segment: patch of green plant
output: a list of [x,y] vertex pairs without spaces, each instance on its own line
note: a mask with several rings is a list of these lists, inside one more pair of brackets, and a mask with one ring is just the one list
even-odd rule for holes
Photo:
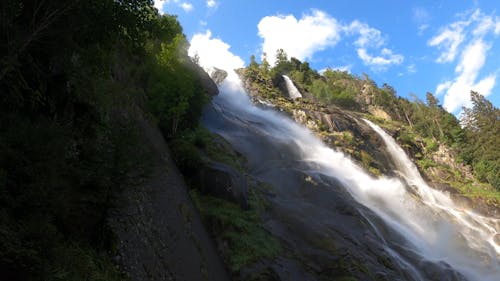
[[434,162],[434,167],[444,172],[449,176],[445,177],[434,177],[435,180],[448,185],[457,191],[462,195],[469,198],[474,199],[482,199],[487,203],[493,206],[500,206],[500,194],[495,188],[488,184],[479,182],[477,180],[464,178],[460,171],[457,170],[450,167],[439,165]]
[[405,127],[403,127],[402,131],[401,129],[399,135],[397,138],[397,140],[405,146],[411,146],[415,144],[415,139],[416,141],[417,136],[413,131]]
[[190,176],[196,173],[202,166],[211,161],[221,162],[241,171],[243,170],[243,166],[242,159],[223,138],[209,131],[203,127],[199,126],[194,129],[185,130],[176,137],[170,140],[169,145],[172,151],[177,164],[180,169],[186,176]]
[[433,152],[437,151],[439,147],[439,143],[434,140],[431,138],[423,138],[424,144],[425,142],[425,147],[428,153],[429,152]]
[[70,244],[60,248],[60,252],[57,253],[57,257],[55,267],[51,269],[50,280],[73,281],[82,281],[86,280],[105,281],[124,280],[124,277],[117,268],[111,261],[106,253],[98,253],[93,248],[75,244]]
[[250,197],[250,210],[243,210],[239,205],[225,200],[208,195],[204,195],[194,189],[190,191],[191,197],[198,208],[206,224],[216,238],[222,241],[223,249],[223,256],[231,271],[235,272],[239,271],[242,267],[250,265],[265,258],[272,258],[280,253],[281,247],[277,239],[275,238],[264,229],[256,207],[261,204],[255,201],[260,200],[255,195]]
[[422,157],[424,158],[417,160],[417,163],[419,167],[421,167],[422,170],[425,170],[431,167],[436,167],[437,165],[434,161],[426,157]]
[[244,165],[242,157],[233,150],[229,143],[226,142],[223,138],[218,135],[212,134],[209,142],[205,150],[206,156],[211,160],[219,162],[224,163],[240,171],[243,171]]

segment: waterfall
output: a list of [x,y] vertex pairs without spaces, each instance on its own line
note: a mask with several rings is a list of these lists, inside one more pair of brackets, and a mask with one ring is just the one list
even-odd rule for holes
[[[421,201],[420,208],[429,210],[429,217],[423,217],[427,222],[419,226],[425,229],[424,235],[436,236],[438,243],[429,243],[429,254],[437,258],[441,258],[460,269],[474,271],[475,264],[481,259],[492,269],[491,274],[496,273],[498,278],[500,271],[499,267],[500,247],[498,240],[499,231],[498,227],[500,220],[483,216],[456,206],[447,194],[429,187],[419,172],[415,165],[393,138],[378,126],[367,120],[363,119],[383,140],[393,161],[413,192],[417,194]],[[407,218],[408,220],[415,219],[415,215]],[[482,280],[488,280],[485,274]],[[434,225],[428,224],[434,221]],[[445,229],[444,233],[439,229]],[[471,257],[469,260],[463,257]]]
[[301,98],[302,96],[298,89],[295,86],[290,78],[286,75],[282,75],[282,76],[285,81],[288,94],[291,99]]
[[[390,137],[383,135],[383,130],[369,123],[384,138],[392,156],[401,171],[403,179],[396,177],[386,177],[374,178],[344,154],[326,146],[308,130],[277,112],[257,107],[252,104],[236,74],[231,72],[220,88],[220,94],[212,100],[211,116],[205,116],[204,124],[211,130],[221,135],[248,159],[252,174],[265,177],[267,172],[279,161],[292,161],[276,172],[284,171],[282,178],[286,179],[285,172],[289,169],[300,169],[314,180],[320,182],[324,175],[336,179],[358,203],[366,207],[377,216],[377,220],[367,218],[382,247],[416,280],[426,280],[422,276],[429,262],[438,266],[442,264],[448,265],[471,280],[497,280],[500,269],[499,263],[500,249],[494,240],[498,238],[499,220],[485,217],[456,207],[448,196],[427,186],[414,166],[401,149]],[[293,197],[297,205],[304,204],[305,198],[294,194],[285,186],[275,188],[282,201]],[[391,234],[377,221],[381,221],[406,241],[404,245],[397,243],[395,236],[385,237]],[[260,151],[257,149],[264,140],[275,145],[275,148]],[[294,156],[288,156],[278,149],[283,146],[292,147]],[[318,208],[314,202],[309,202],[307,209]],[[333,185],[330,192],[340,192]],[[329,210],[321,210],[314,214],[323,214]],[[319,217],[311,217],[310,220],[319,220]]]

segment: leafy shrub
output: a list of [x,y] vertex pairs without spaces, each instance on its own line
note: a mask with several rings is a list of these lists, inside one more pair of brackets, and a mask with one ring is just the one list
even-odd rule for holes
[[276,256],[281,250],[279,242],[262,227],[262,223],[257,212],[258,206],[262,204],[256,196],[252,196],[250,204],[252,207],[248,210],[244,210],[237,204],[218,198],[207,195],[203,195],[193,189],[190,193],[204,220],[214,235],[225,241],[224,245],[223,254],[225,260],[232,272],[237,272],[243,267],[256,262],[264,258],[271,258]]

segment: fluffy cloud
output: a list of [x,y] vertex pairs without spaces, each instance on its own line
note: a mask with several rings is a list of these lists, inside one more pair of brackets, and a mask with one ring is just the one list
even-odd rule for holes
[[189,56],[193,57],[197,55],[199,58],[199,64],[203,67],[208,70],[213,67],[215,67],[226,70],[228,72],[235,69],[244,67],[244,61],[240,57],[235,55],[229,51],[231,45],[229,45],[220,39],[216,38],[212,38],[212,33],[208,30],[204,33],[198,33],[193,36],[190,42],[190,47],[188,51]]
[[158,10],[160,14],[163,14],[163,8],[164,4],[168,3],[168,1],[160,0],[154,0],[154,7]]
[[187,2],[180,2],[180,0],[154,0],[154,6],[157,10],[158,8],[159,13],[162,14],[164,13],[165,5],[172,3],[176,4],[179,7],[183,9],[186,13],[191,11],[194,7],[191,3]]
[[[358,57],[362,60],[364,64],[370,66],[373,71],[382,71],[388,68],[391,65],[400,64],[404,61],[404,56],[399,54],[394,54],[393,51],[387,48],[383,47],[385,44],[385,40],[380,30],[374,28],[365,23],[356,20],[343,28],[347,35],[357,36],[357,38],[354,42],[354,44],[357,48]],[[368,48],[380,51],[379,55],[373,55],[369,54]]]
[[413,63],[407,66],[407,71],[409,74],[413,74],[417,72],[417,69],[415,64]]
[[306,58],[311,58],[315,52],[323,50],[327,47],[333,46],[339,41],[341,28],[336,19],[319,10],[313,10],[311,14],[307,14],[298,20],[292,15],[285,16],[281,15],[264,17],[258,24],[258,35],[264,40],[262,46],[263,52],[267,53],[269,62],[274,63],[274,56],[277,50],[283,48],[289,56],[302,60]]
[[[399,64],[403,61],[404,57],[398,54],[394,54],[391,50],[384,48],[385,40],[380,30],[371,27],[367,24],[356,20],[347,25],[339,23],[337,20],[324,12],[317,10],[312,10],[311,14],[304,14],[299,20],[292,15],[287,15],[265,16],[258,24],[259,35],[263,40],[262,47],[262,51],[267,54],[270,63],[274,64],[276,50],[283,49],[290,57],[294,57],[300,60],[307,59],[311,59],[314,53],[334,46],[343,36],[355,38],[354,45],[357,49],[358,56],[365,64],[371,66],[373,70],[383,70],[394,64]],[[368,52],[380,54],[372,55]]]
[[374,47],[378,47],[382,46],[385,42],[380,31],[376,29],[369,26],[368,24],[359,22],[360,21],[355,20],[348,26],[344,27],[344,31],[351,35],[359,35],[358,39],[354,43],[357,47],[364,48],[370,46]]
[[428,42],[429,46],[433,46],[443,51],[436,61],[437,63],[453,62],[457,56],[459,57],[455,70],[455,78],[443,82],[437,85],[436,90],[437,95],[444,94],[443,107],[450,112],[456,113],[460,110],[462,106],[470,106],[470,91],[473,90],[478,92],[485,96],[489,96],[496,82],[496,74],[490,74],[480,79],[479,74],[486,61],[487,55],[492,45],[488,42],[488,36],[492,35],[497,36],[500,32],[500,18],[484,14],[479,10],[475,10],[473,13],[465,14],[466,18],[452,23],[442,29],[440,33],[435,36]]
[[359,48],[357,51],[358,55],[363,62],[367,65],[371,66],[375,69],[383,69],[392,64],[401,64],[404,58],[402,55],[394,54],[393,55],[392,51],[386,48],[382,48],[380,56],[373,56],[368,54],[367,50],[363,48]]
[[193,5],[190,3],[184,2],[180,4],[180,7],[186,12],[191,12],[189,11],[193,10]]
[[421,7],[414,7],[412,10],[413,14],[412,18],[413,22],[417,24],[418,26],[418,34],[422,36],[423,32],[429,28],[429,22],[431,18],[430,14],[425,8]]
[[212,8],[216,6],[217,4],[218,3],[214,0],[207,0],[206,3],[207,7]]
[[463,42],[464,38],[463,30],[468,23],[461,21],[460,22],[456,22],[447,27],[438,34],[429,40],[428,45],[438,47],[438,49],[442,51],[441,55],[437,58],[436,62],[442,63],[449,62],[453,61],[457,54],[459,45]]
[[446,91],[445,99],[443,104],[444,108],[451,112],[455,112],[465,105],[470,106],[470,100],[469,91],[472,90],[477,91],[486,96],[490,94],[495,84],[496,79],[495,75],[490,75],[476,82],[480,69],[483,67],[489,47],[482,39],[477,39],[469,44],[462,53],[460,61],[455,69],[457,76],[453,81],[447,81],[442,83],[437,86],[436,94],[440,94]]

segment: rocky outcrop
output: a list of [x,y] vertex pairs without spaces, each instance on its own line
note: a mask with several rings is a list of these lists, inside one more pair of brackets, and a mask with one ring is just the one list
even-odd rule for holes
[[230,166],[223,163],[216,162],[212,162],[201,168],[198,174],[195,178],[195,184],[201,192],[237,203],[244,208],[248,208],[248,190],[247,181],[244,175],[233,167]]
[[213,68],[209,70],[210,76],[213,81],[218,85],[220,85],[226,78],[228,74],[226,71],[213,67]]
[[[345,185],[334,177],[315,172],[315,165],[303,160],[296,143],[292,140],[272,137],[276,131],[267,131],[263,121],[258,116],[235,118],[229,107],[224,106],[218,107],[213,106],[206,111],[202,121],[208,129],[226,138],[245,159],[245,173],[252,181],[266,183],[266,193],[259,193],[259,198],[263,201],[260,215],[265,229],[279,242],[282,249],[275,257],[264,259],[244,266],[237,276],[236,280],[408,280],[417,280],[409,267],[403,264],[388,251],[384,243],[391,243],[392,247],[400,249],[405,247],[405,239],[385,224],[376,214],[353,199]],[[353,135],[371,132],[366,124],[357,123],[356,119],[345,112],[325,109],[321,112],[301,110],[305,112],[299,116],[329,120],[331,130],[350,130],[357,131]],[[444,265],[431,263],[425,265],[421,280],[438,280],[444,272],[449,280],[463,280],[462,275],[451,271]],[[412,265],[419,266],[420,257],[408,251],[405,258]],[[366,136],[372,146],[384,147],[374,135]],[[263,132],[268,132],[272,136],[265,137]],[[317,117],[311,112],[317,112]]]
[[143,146],[149,148],[152,165],[150,173],[140,185],[127,187],[123,193],[117,195],[117,207],[110,213],[109,223],[118,240],[117,253],[115,259],[131,281],[159,280],[183,280],[187,281],[202,280],[229,280],[228,275],[211,239],[203,226],[200,218],[189,197],[186,184],[170,156],[169,150],[159,130],[143,117],[138,115],[138,123],[143,136]]
[[379,106],[369,105],[367,111],[371,114],[376,117],[387,121],[391,121],[392,119],[389,114],[385,111]]
[[436,152],[432,153],[431,157],[434,162],[438,164],[450,167],[456,170],[460,171],[460,173],[468,179],[472,179],[475,177],[473,177],[471,169],[461,163],[459,163],[454,159],[456,158],[454,154],[451,150],[451,149],[446,146],[441,144]]
[[214,97],[212,96],[218,95],[219,91],[217,85],[214,81],[210,76],[203,68],[191,61],[189,61],[185,63],[187,67],[195,71],[198,75],[202,84],[203,89],[204,89],[209,97]]
[[[382,141],[379,136],[364,123],[360,121],[357,113],[345,111],[333,105],[327,106],[314,102],[307,98],[302,99],[290,100],[282,97],[274,98],[267,100],[258,88],[254,88],[252,82],[245,78],[243,72],[240,73],[243,83],[254,100],[264,106],[271,104],[279,110],[286,113],[297,122],[304,125],[314,132],[328,145],[335,149],[338,149],[350,155],[374,175],[386,174],[392,176],[394,167],[392,162],[388,160],[386,151]],[[282,95],[286,89],[280,89]]]

